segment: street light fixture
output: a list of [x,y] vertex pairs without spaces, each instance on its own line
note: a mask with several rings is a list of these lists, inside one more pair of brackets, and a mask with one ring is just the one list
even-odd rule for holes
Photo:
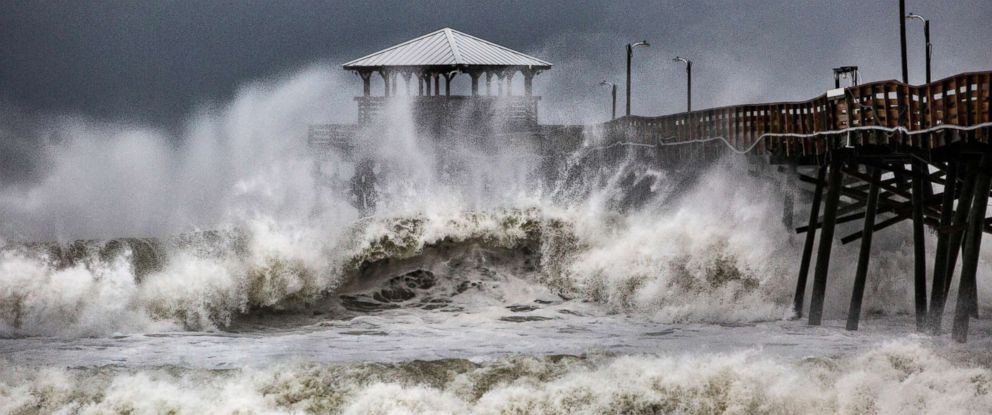
[[910,12],[905,17],[906,20],[918,20],[924,23],[925,48],[926,58],[926,82],[928,85],[931,81],[931,67],[932,45],[930,39],[930,21],[919,15]]
[[600,86],[607,86],[611,88],[612,104],[611,120],[616,118],[616,84],[604,80],[600,82]]
[[633,48],[639,46],[650,47],[650,44],[645,40],[631,44],[628,44],[626,49],[627,53],[626,80],[626,115],[631,116],[631,64],[633,52]]
[[843,78],[850,78],[852,86],[859,86],[859,70],[858,66],[841,66],[843,67],[833,68],[833,72],[835,80],[835,88],[841,88],[840,81]]
[[692,75],[692,61],[687,59],[683,57],[676,56],[673,60],[675,62],[681,62],[686,64],[687,78],[687,112],[691,112],[691,89],[692,81],[691,83]]

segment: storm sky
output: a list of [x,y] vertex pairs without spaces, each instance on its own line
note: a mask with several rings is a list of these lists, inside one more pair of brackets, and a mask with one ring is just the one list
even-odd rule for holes
[[[310,174],[254,180],[304,147],[307,127],[315,123],[354,123],[357,110],[352,97],[362,92],[359,78],[342,70],[340,64],[446,26],[550,61],[555,67],[535,78],[535,92],[540,96],[539,121],[544,124],[596,123],[609,119],[609,91],[597,84],[604,79],[619,84],[622,114],[625,44],[648,39],[652,47],[637,49],[634,60],[633,114],[662,115],[685,110],[685,71],[673,58],[677,54],[693,59],[693,109],[728,105],[812,99],[832,87],[832,67],[860,65],[864,81],[899,79],[898,0],[634,1],[331,1],[47,1],[0,1],[0,236],[37,238],[165,234],[218,223],[246,183],[267,183],[280,191],[247,204],[293,209],[307,198],[292,194]],[[962,72],[992,70],[992,3],[988,0],[933,1],[908,0],[908,10],[932,19],[935,80]],[[908,22],[911,82],[923,82],[922,24]],[[467,87],[464,74],[453,83]]]
[[[313,64],[335,67],[346,61],[445,26],[455,28],[552,62],[556,67],[535,82],[543,96],[542,116],[554,122],[600,121],[575,119],[565,108],[607,114],[606,91],[596,86],[602,78],[623,83],[624,43],[647,38],[653,47],[636,51],[634,113],[654,115],[679,111],[684,104],[684,71],[670,59],[678,53],[694,60],[694,108],[776,100],[804,100],[822,93],[832,82],[831,67],[859,64],[864,81],[899,78],[898,19],[897,0],[629,1],[542,1],[323,1],[150,1],[0,2],[0,102],[22,114],[69,114],[101,120],[138,122],[167,127],[179,123],[197,107],[225,102],[244,83],[276,77]],[[987,0],[933,1],[909,0],[907,9],[932,19],[935,52],[934,78],[992,67],[992,4]],[[922,81],[922,24],[909,22],[911,81]],[[361,90],[356,76],[352,88],[341,91],[342,103]]]

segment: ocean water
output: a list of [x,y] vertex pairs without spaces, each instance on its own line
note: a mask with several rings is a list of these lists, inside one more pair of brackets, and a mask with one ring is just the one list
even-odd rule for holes
[[[860,332],[843,330],[857,247],[838,246],[832,260],[824,326],[811,328],[791,314],[791,303],[802,240],[783,223],[783,202],[793,197],[799,221],[807,204],[802,188],[771,167],[733,156],[685,170],[662,169],[633,150],[620,149],[609,164],[597,158],[597,137],[588,137],[580,149],[550,156],[519,140],[481,141],[469,131],[453,132],[455,143],[417,134],[406,107],[392,108],[381,129],[354,150],[323,153],[319,176],[305,144],[306,125],[327,115],[320,103],[340,88],[328,69],[312,68],[272,82],[248,86],[227,106],[194,116],[180,137],[148,128],[75,119],[57,119],[38,134],[59,136],[47,149],[45,174],[31,182],[0,188],[0,413],[343,413],[350,414],[851,413],[992,413],[992,322],[976,319],[967,345],[913,332],[912,248],[906,228],[895,227],[877,235]],[[979,275],[981,315],[988,315],[990,257],[986,246]],[[368,167],[375,183],[356,193],[353,179]],[[359,199],[374,194],[375,209],[365,209]]]

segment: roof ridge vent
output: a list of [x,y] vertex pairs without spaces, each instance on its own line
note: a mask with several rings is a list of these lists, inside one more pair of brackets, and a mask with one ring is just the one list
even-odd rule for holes
[[446,27],[447,28],[442,29],[444,32],[451,51],[454,57],[455,63],[460,65],[466,62],[463,60],[451,29]]

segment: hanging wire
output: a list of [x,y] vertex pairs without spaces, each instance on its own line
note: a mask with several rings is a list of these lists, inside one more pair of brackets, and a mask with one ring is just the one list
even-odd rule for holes
[[[892,135],[898,133],[909,135],[919,135],[947,129],[961,131],[971,131],[983,128],[992,127],[992,122],[987,122],[971,126],[962,126],[946,124],[925,129],[912,131],[904,127],[860,126],[856,127],[849,127],[844,129],[824,131],[806,134],[794,133],[765,133],[759,136],[756,140],[746,147],[739,149],[734,146],[724,137],[720,136],[698,139],[679,141],[659,142],[655,144],[648,144],[625,141],[620,141],[601,146],[588,146],[595,149],[607,149],[619,145],[653,147],[663,147],[705,143],[713,141],[721,141],[732,151],[738,154],[746,154],[753,150],[762,140],[772,137],[809,138],[826,135],[838,135],[850,132],[861,131],[880,131]],[[673,136],[662,140],[674,140],[678,138]]]

